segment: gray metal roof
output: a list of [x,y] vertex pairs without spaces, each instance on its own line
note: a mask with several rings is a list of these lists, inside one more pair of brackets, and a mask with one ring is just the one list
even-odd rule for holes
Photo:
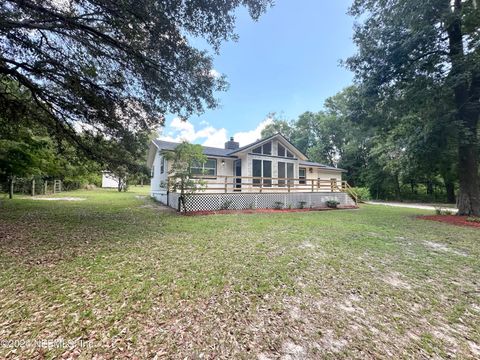
[[[218,148],[202,146],[204,155],[210,156],[225,157],[235,157],[228,154],[234,150],[228,149]],[[173,150],[181,143],[165,141],[156,139],[157,140],[153,140],[157,147],[162,150]]]
[[300,166],[301,165],[317,167],[320,167],[324,169],[329,170],[337,171],[346,172],[346,170],[339,168],[334,167],[319,163],[315,162],[303,161],[299,161]]

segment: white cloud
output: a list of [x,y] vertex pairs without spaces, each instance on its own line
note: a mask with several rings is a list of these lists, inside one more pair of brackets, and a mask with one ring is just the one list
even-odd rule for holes
[[256,141],[260,139],[261,137],[261,133],[262,131],[265,127],[273,122],[272,118],[269,117],[264,120],[253,130],[248,131],[244,132],[238,132],[233,135],[236,141],[240,142],[240,146],[244,146]]
[[[200,143],[205,146],[223,148],[225,142],[229,139],[226,128],[216,128],[210,125],[207,121],[203,120],[200,123],[200,129],[196,130],[194,125],[188,121],[183,121],[179,118],[174,118],[159,138],[163,140],[175,142],[187,141],[194,143]],[[240,143],[240,146],[244,146],[261,138],[261,131],[274,120],[269,117],[264,120],[254,129],[249,131],[239,132],[233,134],[234,139]]]

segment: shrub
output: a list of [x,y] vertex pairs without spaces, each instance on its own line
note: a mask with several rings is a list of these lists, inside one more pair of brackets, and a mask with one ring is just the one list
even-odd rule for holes
[[305,201],[299,201],[298,206],[299,209],[304,209],[307,202]]
[[466,221],[471,222],[480,223],[480,217],[468,217],[466,220]]
[[351,189],[358,195],[358,202],[363,202],[371,200],[371,195],[369,189],[365,187],[356,187]]
[[284,203],[279,201],[276,201],[274,204],[273,208],[277,210],[279,210],[283,208]]
[[326,203],[327,207],[332,208],[337,208],[337,207],[340,203],[338,201],[334,200],[330,200],[326,201]]
[[252,202],[248,204],[248,208],[250,209],[254,209],[255,207],[254,203]]
[[451,210],[447,209],[443,209],[443,208],[439,206],[435,206],[435,211],[436,215],[454,215],[454,212]]
[[226,200],[220,205],[220,209],[223,210],[228,210],[232,204],[234,202],[231,200]]

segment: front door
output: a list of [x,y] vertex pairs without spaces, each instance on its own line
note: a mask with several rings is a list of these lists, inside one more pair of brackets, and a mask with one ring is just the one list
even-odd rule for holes
[[240,176],[237,178],[235,178],[235,188],[240,189],[242,180],[241,178],[242,174],[241,167],[241,159],[238,159],[234,161],[234,168],[235,176]]

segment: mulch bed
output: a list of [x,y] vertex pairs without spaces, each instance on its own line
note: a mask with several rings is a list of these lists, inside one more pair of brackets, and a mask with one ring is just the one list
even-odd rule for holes
[[480,228],[480,223],[478,222],[467,221],[468,216],[445,215],[429,215],[425,216],[418,216],[419,219],[428,220],[446,223],[459,226]]
[[291,213],[300,212],[323,211],[337,210],[348,209],[357,209],[357,206],[343,206],[336,208],[330,208],[326,207],[316,208],[294,209],[273,209],[269,208],[263,209],[255,209],[233,210],[222,210],[200,211],[191,211],[181,214],[188,216],[208,215],[231,214],[247,214],[270,213]]

